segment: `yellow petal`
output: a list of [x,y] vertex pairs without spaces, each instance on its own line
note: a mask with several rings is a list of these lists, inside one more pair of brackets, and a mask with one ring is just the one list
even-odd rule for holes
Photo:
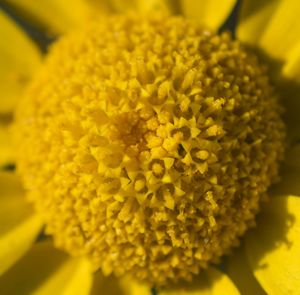
[[198,1],[192,0],[181,0],[182,13],[186,16],[190,18],[195,20],[202,25],[208,26],[212,29],[218,29],[226,19],[229,15],[233,8],[236,2],[235,0],[221,0],[223,1],[215,0],[196,0]]
[[238,249],[234,249],[233,255],[228,258],[228,262],[226,268],[226,272],[236,286],[239,290],[241,294],[246,295],[266,295],[266,294],[255,278],[253,273],[250,267],[245,254],[245,250],[243,246]]
[[4,172],[0,172],[0,262],[0,275],[10,267],[26,252],[27,252],[32,245],[42,225],[41,221],[38,216],[34,214],[30,205],[25,202],[22,190],[16,176],[12,173]]
[[297,44],[299,40],[300,28],[300,24],[298,19],[300,14],[300,9],[299,0],[281,0],[266,27],[259,41],[260,47],[274,58],[285,60],[288,55],[293,47]]
[[243,41],[260,47],[266,53],[273,58],[280,60],[286,60],[291,51],[298,42],[300,31],[300,25],[298,21],[298,16],[300,12],[299,0],[246,0],[242,2],[240,18],[240,23],[237,30],[238,38]]
[[257,225],[257,229],[251,232],[246,239],[246,248],[248,259],[257,279],[268,294],[299,294],[300,284],[300,198],[292,195],[274,196],[263,211]]
[[10,112],[13,110],[25,84],[26,84],[40,64],[40,54],[37,48],[17,26],[0,10],[0,90],[1,94],[0,101],[0,114]]
[[113,11],[120,12],[124,12],[128,10],[134,10],[132,9],[136,8],[136,1],[138,0],[126,0],[128,1],[120,0],[110,0],[111,6],[113,10]]
[[120,0],[112,0],[108,1],[108,0],[104,1],[90,0],[88,1],[94,5],[105,2],[109,2],[108,7],[110,8],[110,12],[124,12],[128,11],[137,10],[144,13],[148,13],[150,12],[157,11],[169,14],[171,12],[178,11],[178,5],[176,5],[176,0],[126,0],[128,1]]
[[241,294],[239,292],[229,278],[223,273],[214,268],[210,268],[201,272],[198,277],[195,277],[192,282],[188,282],[176,285],[174,285],[174,288],[169,290],[163,290],[158,294],[163,295],[218,295],[222,294],[235,295]]
[[239,23],[237,29],[237,35],[240,40],[244,42],[248,43],[252,45],[257,45],[257,43],[269,21],[281,0],[243,0],[241,3],[241,7],[239,17]]
[[136,0],[137,2],[137,8],[142,12],[152,12],[156,11],[161,12],[167,14],[175,13],[179,12],[179,6],[177,1],[173,0]]
[[106,6],[101,3],[107,1],[69,0],[45,0],[41,1],[31,0],[7,0],[6,2],[10,4],[13,8],[28,17],[29,20],[34,22],[39,25],[43,26],[48,29],[52,33],[59,33],[64,32],[71,29],[75,26],[79,25],[83,23],[89,18],[92,13],[92,5],[88,2],[100,2],[96,4],[103,9]]
[[99,272],[94,275],[94,282],[92,290],[90,295],[97,295],[101,294],[110,295],[150,295],[150,287],[132,280],[126,277],[121,279],[118,279],[112,276],[106,277]]
[[14,155],[11,140],[10,132],[9,127],[0,123],[0,167],[10,163],[13,163],[14,161]]
[[71,258],[66,254],[53,248],[52,244],[49,241],[38,243],[13,267],[0,278],[0,294],[24,294],[47,295],[59,294],[62,295],[82,295],[89,294],[92,283],[92,277],[90,265],[88,261],[82,258]]
[[286,62],[284,66],[282,71],[282,75],[287,79],[291,79],[299,83],[300,81],[300,42],[299,42],[288,52],[290,53],[286,55]]

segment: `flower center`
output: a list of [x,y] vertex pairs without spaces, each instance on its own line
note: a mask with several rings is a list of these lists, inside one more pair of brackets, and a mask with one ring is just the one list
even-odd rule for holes
[[277,176],[278,164],[283,155],[284,127],[280,117],[280,109],[267,78],[265,68],[260,65],[256,57],[248,53],[226,33],[216,35],[182,18],[177,17],[163,18],[159,16],[146,17],[127,15],[98,20],[56,42],[47,57],[43,67],[28,89],[16,113],[15,133],[19,150],[17,162],[28,196],[45,219],[47,233],[52,234],[56,245],[74,255],[88,255],[96,269],[101,268],[104,273],[120,275],[127,273],[151,283],[162,284],[182,278],[187,279],[211,262],[217,262],[220,256],[229,252],[230,248],[238,244],[238,239],[253,224],[260,202],[266,195],[267,189]]

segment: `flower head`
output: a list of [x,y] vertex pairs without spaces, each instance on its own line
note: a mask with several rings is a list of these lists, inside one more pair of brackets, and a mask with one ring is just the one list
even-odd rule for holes
[[[115,294],[142,295],[151,293],[160,295],[223,294],[298,294],[300,288],[299,269],[300,250],[299,150],[299,72],[300,66],[298,17],[300,10],[299,1],[211,0],[107,0],[37,1],[5,0],[0,3],[0,259],[0,294]],[[245,235],[246,231],[257,223],[257,227]]]
[[18,148],[17,163],[30,199],[45,219],[47,233],[53,235],[56,245],[74,255],[87,255],[92,261],[95,269],[101,268],[106,275],[112,272],[118,275],[129,273],[138,278],[158,285],[184,278],[189,279],[209,262],[215,262],[234,245],[238,245],[238,239],[251,225],[269,186],[277,178],[279,160],[283,157],[284,128],[280,116],[280,108],[268,80],[265,67],[226,33],[216,35],[180,17],[173,17],[128,15],[107,18],[95,22],[82,29],[64,37],[53,46],[39,75],[35,77],[17,110],[15,128]]

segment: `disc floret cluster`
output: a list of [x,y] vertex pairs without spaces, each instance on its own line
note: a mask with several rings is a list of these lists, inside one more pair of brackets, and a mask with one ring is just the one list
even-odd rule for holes
[[18,150],[18,169],[27,191],[27,196],[45,220],[47,233],[53,235],[56,246],[75,256],[87,254],[96,269],[101,268],[105,274],[130,274],[139,279],[159,285],[180,279],[189,279],[210,262],[215,262],[237,244],[240,236],[253,224],[261,200],[265,198],[267,189],[277,176],[279,160],[283,157],[284,126],[280,118],[281,110],[268,80],[265,67],[260,65],[256,57],[248,53],[226,33],[217,35],[180,17],[174,17],[125,15],[104,18],[62,38],[54,44],[41,70],[28,89],[16,113],[15,134]]

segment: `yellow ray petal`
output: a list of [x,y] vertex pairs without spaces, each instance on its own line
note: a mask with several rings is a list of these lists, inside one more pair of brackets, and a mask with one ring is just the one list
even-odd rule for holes
[[195,20],[202,25],[206,25],[212,29],[218,29],[226,19],[232,10],[236,2],[235,0],[225,0],[221,1],[217,0],[209,0],[211,1],[203,0],[181,0],[182,13],[186,16],[190,18]]
[[108,277],[104,276],[99,272],[94,275],[94,283],[92,288],[91,295],[97,295],[101,294],[110,295],[150,295],[150,287],[134,281],[126,277],[121,279],[118,279],[112,276]]
[[156,11],[168,14],[179,12],[179,6],[177,1],[175,0],[136,0],[137,4],[137,8],[142,12],[151,12]]
[[24,294],[47,295],[59,294],[62,295],[82,295],[89,294],[92,283],[92,276],[89,262],[82,258],[71,258],[66,254],[53,248],[52,244],[49,241],[38,243],[14,266],[1,277],[0,278],[0,294]]
[[187,282],[182,284],[174,285],[174,289],[167,290],[163,290],[158,294],[163,295],[216,295],[225,294],[236,295],[240,294],[238,290],[227,276],[223,273],[212,267],[200,273],[198,277],[195,277],[192,282]]
[[0,121],[0,167],[10,163],[13,163],[14,161],[14,154],[11,141],[10,131],[8,126],[6,125],[2,125]]
[[228,258],[228,264],[227,262],[226,272],[231,279],[243,295],[266,295],[266,293],[259,284],[255,278],[245,255],[245,250],[243,246],[238,249],[234,249],[233,255]]
[[31,206],[24,201],[23,192],[17,179],[13,173],[4,172],[0,172],[0,262],[0,275],[10,267],[30,248],[42,226],[41,221],[38,216],[34,215]]
[[0,114],[3,113],[11,112],[14,108],[24,86],[38,67],[40,63],[40,54],[37,48],[15,24],[0,10],[0,90],[1,94],[0,101]]
[[264,31],[259,41],[260,47],[273,57],[280,59],[285,60],[289,54],[291,49],[297,44],[299,40],[300,28],[300,24],[298,19],[300,12],[300,6],[298,0],[281,0]]
[[[120,12],[124,12],[128,10],[132,10],[136,8],[136,4],[137,0],[126,0],[128,1],[120,0],[110,0],[111,8],[112,6],[113,11]],[[100,0],[99,2],[101,2]]]
[[[283,68],[282,73],[285,79],[291,79],[294,81],[299,83],[300,81],[300,42],[297,42],[289,52],[290,53],[286,55],[286,62]],[[300,31],[299,34],[300,36]]]
[[49,30],[52,33],[59,33],[67,31],[76,26],[85,22],[91,15],[93,13],[92,4],[96,3],[98,8],[106,12],[109,8],[107,4],[108,1],[84,0],[45,0],[41,1],[31,0],[6,0],[15,10],[17,10],[31,21],[38,25],[42,26]]
[[244,42],[248,43],[252,45],[256,45],[259,39],[263,32],[263,30],[269,22],[272,15],[276,9],[281,0],[242,0],[241,7],[239,17],[239,23],[237,29],[237,35],[240,40]]
[[242,4],[240,16],[240,23],[237,30],[238,38],[243,41],[259,47],[266,53],[273,58],[280,60],[286,60],[290,52],[299,41],[300,25],[298,21],[298,16],[300,12],[299,0],[244,0]]
[[299,294],[300,286],[300,213],[300,198],[292,195],[274,196],[263,211],[256,230],[252,231],[246,239],[246,248],[248,259],[257,279],[268,294]]

